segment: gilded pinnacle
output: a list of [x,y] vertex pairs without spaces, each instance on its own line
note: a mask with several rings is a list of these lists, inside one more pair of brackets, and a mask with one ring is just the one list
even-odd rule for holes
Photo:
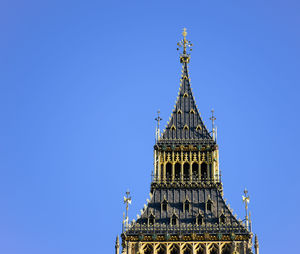
[[187,34],[186,28],[183,28],[183,30],[182,35],[184,36],[184,40],[186,38]]
[[187,54],[187,50],[188,48],[190,52],[192,50],[192,46],[191,42],[186,39],[187,33],[186,28],[184,28],[182,34],[183,35],[183,39],[177,43],[178,47],[177,49],[178,51],[180,46],[181,47],[183,48],[183,51],[180,57],[181,64],[182,63],[188,63],[190,59],[190,57],[188,53]]

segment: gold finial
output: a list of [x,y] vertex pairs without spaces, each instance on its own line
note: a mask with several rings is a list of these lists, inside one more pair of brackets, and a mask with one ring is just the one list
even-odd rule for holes
[[129,223],[128,214],[128,208],[130,203],[131,205],[131,197],[129,196],[130,194],[129,190],[126,191],[126,196],[124,196],[124,204],[126,204],[126,214],[122,214],[124,215],[122,216],[126,218],[123,218],[123,227],[126,226],[124,227],[128,227],[128,221]]
[[183,28],[183,30],[182,35],[184,36],[184,40],[186,38],[187,34],[186,28]]
[[155,136],[156,142],[159,140],[160,136],[160,121],[163,120],[160,116],[160,110],[158,110],[157,113],[157,117],[154,119],[157,121],[156,134]]
[[248,194],[248,190],[245,188],[244,192],[245,196],[242,196],[243,200],[243,201],[245,204],[245,208],[246,216],[245,221],[246,219],[246,225],[249,230],[249,224],[248,209],[248,205],[250,201],[250,198]]
[[160,110],[158,110],[157,113],[157,117],[155,119],[157,122],[157,129],[161,128],[160,127],[160,121],[163,120],[160,116]]
[[214,131],[214,122],[216,119],[216,117],[214,115],[214,109],[211,110],[212,115],[210,119],[212,122],[212,128]]
[[189,62],[190,57],[188,53],[187,55],[187,48],[188,48],[190,52],[192,49],[193,44],[191,44],[191,42],[186,39],[187,33],[186,27],[185,29],[184,27],[182,34],[183,35],[183,39],[177,43],[178,47],[177,50],[179,50],[179,47],[183,47],[183,51],[180,58],[181,62]]
[[212,115],[210,119],[212,122],[212,127],[213,139],[216,140],[216,132],[215,128],[214,123],[216,119],[216,117],[214,115],[214,109],[211,110]]

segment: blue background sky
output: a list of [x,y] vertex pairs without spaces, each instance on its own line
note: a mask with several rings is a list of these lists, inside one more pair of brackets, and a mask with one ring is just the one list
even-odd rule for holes
[[80,254],[113,253],[115,236],[120,233],[123,208],[122,198],[127,188],[131,191],[133,200],[130,210],[130,219],[134,218],[148,198],[152,165],[156,110],[161,109],[164,127],[169,117],[177,95],[181,70],[176,44],[180,40],[183,26],[188,28],[188,37],[194,44],[190,69],[192,86],[197,103],[206,125],[210,126],[210,110],[214,107],[217,119],[221,166],[225,197],[239,217],[243,219],[244,211],[241,196],[245,186],[249,189],[254,232],[259,235],[261,254],[295,252],[298,237],[300,200],[299,195],[299,114],[300,4],[298,0],[269,0],[125,1],[3,1],[0,6],[0,254]]

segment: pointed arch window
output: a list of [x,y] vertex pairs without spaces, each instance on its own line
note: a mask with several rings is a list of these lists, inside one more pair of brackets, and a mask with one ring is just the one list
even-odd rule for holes
[[183,249],[183,254],[192,254],[192,246],[188,244],[186,244]]
[[166,254],[166,246],[162,244],[158,246],[160,247],[157,248],[157,252],[155,253],[160,254]]
[[176,214],[173,214],[171,218],[170,217],[171,222],[170,220],[171,225],[173,225],[173,226],[178,224],[178,218]]
[[193,108],[190,110],[190,114],[195,114],[195,110]]
[[201,225],[202,225],[204,221],[203,216],[199,213],[196,218],[196,224],[200,226]]
[[190,213],[191,204],[189,200],[187,198],[183,203],[183,211],[188,213],[189,211]]
[[182,114],[182,111],[180,109],[178,109],[177,114],[180,114],[178,115]]
[[199,247],[196,253],[199,254],[204,254],[205,252],[204,253],[205,247],[204,245],[199,245]]
[[185,92],[183,96],[185,98],[189,97],[187,96],[189,95]]
[[184,173],[183,171],[184,176],[184,180],[187,181],[189,180],[190,172],[190,165],[187,161],[183,166],[183,169]]
[[144,254],[153,254],[153,246],[151,244],[147,244],[144,249]]
[[174,124],[171,126],[171,130],[176,130],[176,128]]
[[212,210],[213,202],[209,199],[206,203],[206,210],[207,212],[211,212]]
[[203,128],[199,125],[197,125],[196,129],[197,131],[201,131],[202,129]]
[[230,254],[231,252],[230,253],[231,248],[229,244],[225,244],[223,247],[222,252],[220,253],[225,254]]
[[226,218],[224,214],[222,213],[220,217],[219,218],[219,223],[221,224],[225,224],[226,222]]
[[192,176],[193,180],[198,180],[198,176],[199,172],[198,174],[199,170],[198,172],[199,166],[200,165],[196,162],[195,161],[192,165]]
[[178,245],[177,244],[173,244],[170,249],[170,254],[179,254],[180,253],[180,249]]
[[154,225],[155,221],[155,217],[152,213],[148,218],[148,223],[149,227],[150,225]]
[[169,161],[166,165],[166,178],[169,182],[172,178],[172,165]]
[[175,166],[175,179],[178,180],[180,179],[181,171],[181,164],[180,163],[176,163]]
[[216,246],[215,244],[211,246],[210,249],[209,253],[212,254],[218,254],[218,249],[217,244]]
[[184,128],[182,129],[187,130],[189,129],[188,125],[184,125]]
[[168,208],[168,201],[165,199],[164,199],[161,204],[161,211],[167,212]]
[[202,164],[201,162],[201,179],[203,180],[207,180],[207,165],[204,161]]

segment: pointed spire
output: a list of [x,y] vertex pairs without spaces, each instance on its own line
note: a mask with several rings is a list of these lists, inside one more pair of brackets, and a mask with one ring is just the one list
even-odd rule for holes
[[184,38],[178,42],[178,46],[177,51],[181,46],[183,49],[180,55],[180,61],[182,64],[182,73],[180,81],[180,87],[176,103],[173,111],[165,129],[162,134],[162,135],[158,141],[158,143],[178,141],[191,140],[196,143],[215,144],[215,142],[210,135],[200,116],[191,88],[188,70],[188,64],[190,60],[190,56],[189,52],[191,51],[192,43],[186,39],[187,33],[185,27],[182,34]]

